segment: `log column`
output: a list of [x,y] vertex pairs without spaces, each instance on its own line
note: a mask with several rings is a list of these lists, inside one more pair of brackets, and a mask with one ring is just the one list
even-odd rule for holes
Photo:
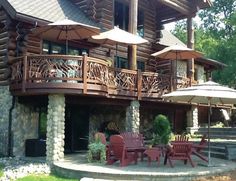
[[[192,17],[188,17],[187,20],[187,44],[188,48],[194,49],[194,34],[193,21]],[[189,61],[188,59],[188,70],[187,74],[191,81],[190,80],[190,85],[193,79],[194,81],[194,59],[190,59]]]
[[[129,13],[129,32],[133,34],[135,34],[137,33],[137,29],[138,11],[138,0],[130,0]],[[134,70],[138,69],[137,68],[137,46],[135,45],[129,45],[128,48],[128,61],[129,69]]]

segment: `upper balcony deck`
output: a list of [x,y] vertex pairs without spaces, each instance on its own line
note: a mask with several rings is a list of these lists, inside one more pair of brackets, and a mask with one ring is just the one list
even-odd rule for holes
[[152,72],[145,72],[123,69],[109,67],[106,61],[99,59],[86,56],[54,55],[32,55],[28,56],[16,58],[14,62],[11,66],[12,73],[11,74],[11,80],[10,89],[13,95],[27,95],[50,94],[58,93],[63,94],[70,94],[93,95],[111,98],[132,99],[145,100],[160,99],[162,95],[173,90],[173,82],[176,82],[174,87],[186,87],[190,85],[189,79],[178,79],[178,81],[174,80],[170,75],[163,75]]

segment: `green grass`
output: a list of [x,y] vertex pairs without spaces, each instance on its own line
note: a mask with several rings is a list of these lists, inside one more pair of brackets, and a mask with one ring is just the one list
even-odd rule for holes
[[78,181],[78,179],[73,179],[63,178],[58,176],[52,175],[31,175],[24,177],[16,180],[19,181]]
[[4,165],[0,164],[0,177],[2,177],[3,173],[3,171]]

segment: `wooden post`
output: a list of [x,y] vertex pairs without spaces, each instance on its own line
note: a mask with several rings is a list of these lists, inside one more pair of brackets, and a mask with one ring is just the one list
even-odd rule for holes
[[142,74],[141,70],[138,69],[137,72],[137,95],[139,101],[141,99],[142,89]]
[[[193,22],[192,17],[188,17],[187,20],[187,42],[188,42],[187,44],[188,48],[194,49],[194,33]],[[189,61],[188,59],[188,63],[187,68],[188,66],[187,74],[190,79],[190,87],[192,84],[192,80],[194,80],[194,59],[190,59]]]
[[25,92],[26,90],[27,73],[28,68],[27,61],[27,56],[24,56],[23,63],[23,73],[22,88],[22,92]]
[[87,58],[88,60],[87,54],[84,54],[83,57],[83,93],[86,94],[87,92]]
[[[137,33],[137,29],[138,11],[138,0],[130,0],[129,13],[129,32],[133,34],[135,34]],[[135,45],[129,45],[128,48],[128,61],[129,69],[134,70],[138,69],[137,68],[137,46]]]

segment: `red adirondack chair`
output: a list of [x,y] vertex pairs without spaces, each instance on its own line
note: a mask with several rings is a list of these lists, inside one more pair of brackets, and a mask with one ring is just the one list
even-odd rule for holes
[[127,149],[127,147],[125,145],[124,138],[122,136],[118,135],[112,135],[110,138],[110,144],[109,151],[113,153],[113,155],[111,155],[108,157],[107,164],[112,164],[117,161],[119,160],[120,162],[120,166],[125,166],[133,162],[137,163],[137,153],[134,149],[133,151]]
[[172,168],[173,166],[174,168],[173,162],[171,161],[176,160],[183,160],[186,165],[188,160],[192,166],[193,167],[195,166],[191,158],[192,147],[192,143],[182,142],[173,142],[172,144],[172,148],[169,149],[166,154],[165,163],[166,165],[167,159]]
[[193,154],[197,156],[203,160],[203,161],[208,162],[207,156],[206,158],[202,152],[203,149],[207,147],[207,144],[206,135],[203,135],[201,140],[199,144],[193,144],[192,153]]
[[120,134],[124,139],[125,145],[125,146],[129,148],[133,148],[137,151],[135,152],[141,153],[141,160],[143,160],[144,154],[144,150],[145,152],[146,148],[144,144],[144,138],[142,134],[134,132],[124,132]]
[[190,138],[185,135],[176,135],[175,138],[175,142],[188,142],[189,139]]

